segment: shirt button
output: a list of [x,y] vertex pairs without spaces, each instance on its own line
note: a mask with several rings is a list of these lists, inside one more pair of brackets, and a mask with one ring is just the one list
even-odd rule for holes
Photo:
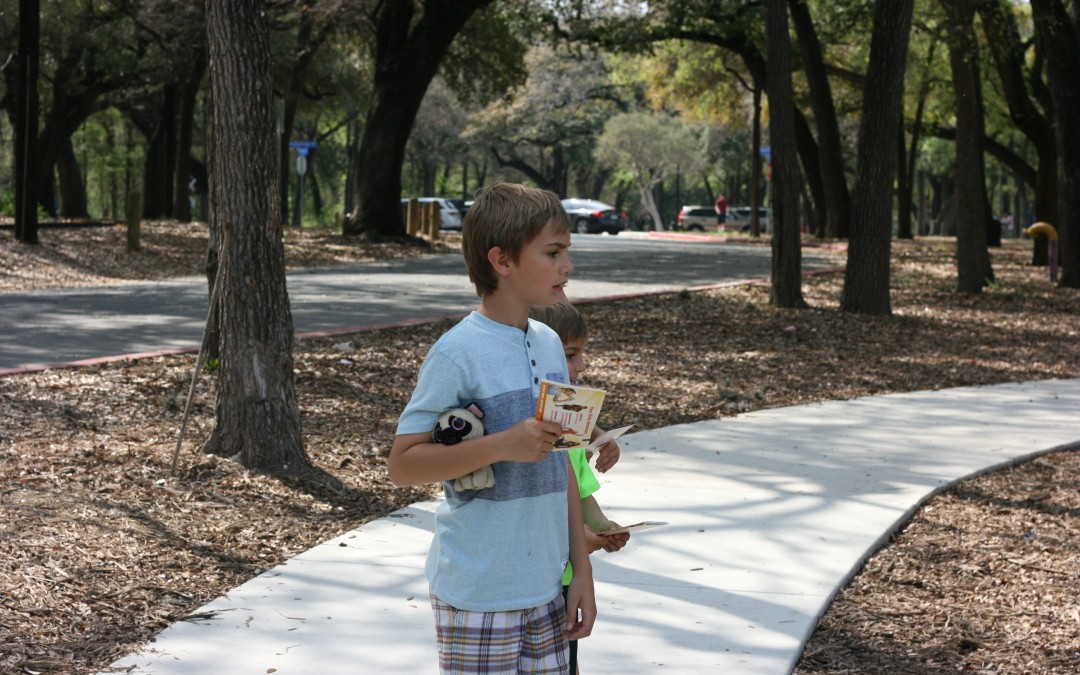
[[534,377],[534,384],[537,384],[539,382],[539,378],[538,377]]
[[526,345],[527,347],[531,347],[531,343],[528,341],[527,340]]
[[531,360],[531,364],[532,366],[536,366],[536,362],[535,360]]

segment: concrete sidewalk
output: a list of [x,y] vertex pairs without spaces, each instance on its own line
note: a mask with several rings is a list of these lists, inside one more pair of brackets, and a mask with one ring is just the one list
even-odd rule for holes
[[[1056,449],[1080,449],[1080,380],[1058,380],[885,396],[753,412],[741,416],[629,434],[621,439],[621,462],[603,478],[597,498],[610,517],[618,521],[667,520],[671,526],[637,534],[621,553],[593,555],[599,617],[593,636],[581,642],[580,662],[585,673],[789,673],[832,597],[927,497],[966,477]],[[264,573],[163,632],[143,650],[112,665],[131,673],[438,673],[433,626],[422,567],[432,531],[434,503],[419,503],[342,535]]]

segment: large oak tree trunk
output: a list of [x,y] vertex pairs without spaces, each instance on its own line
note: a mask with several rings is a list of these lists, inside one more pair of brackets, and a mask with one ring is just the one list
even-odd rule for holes
[[193,174],[193,161],[191,154],[195,116],[199,90],[206,70],[206,59],[205,52],[201,47],[194,58],[191,70],[182,88],[177,125],[177,148],[174,195],[173,217],[181,222],[190,222],[193,218],[191,203],[192,191],[190,185]]
[[60,215],[65,218],[88,218],[88,202],[82,170],[76,156],[70,135],[62,141],[57,158],[56,166],[60,193]]
[[383,0],[376,10],[376,45],[373,101],[363,133],[357,163],[354,203],[344,226],[344,234],[404,238],[405,229],[400,207],[401,177],[406,145],[417,113],[425,93],[452,41],[475,11],[490,4],[494,0],[427,0],[422,3],[422,16],[414,22],[415,0]]
[[155,127],[150,137],[146,154],[143,182],[143,217],[149,219],[158,219],[171,217],[174,204],[174,173],[177,167],[176,159],[177,147],[176,125],[178,106],[178,84],[170,82],[164,85]]
[[303,447],[300,415],[293,380],[292,340],[293,332],[285,275],[282,225],[277,199],[277,152],[270,70],[269,17],[262,0],[206,1],[212,98],[211,131],[211,224],[225,248],[219,253],[224,262],[217,277],[219,300],[217,315],[220,337],[220,369],[216,408],[216,425],[204,451],[237,458],[246,468],[290,477],[307,473],[311,467]]
[[847,186],[840,132],[831,90],[823,59],[822,51],[806,0],[789,0],[792,19],[808,83],[811,102],[818,136],[820,176],[825,196],[824,208],[826,224],[825,233],[833,237],[847,237],[849,232],[851,197]]
[[15,78],[16,84],[15,110],[13,116],[15,124],[15,183],[16,195],[15,234],[18,241],[25,244],[35,245],[39,244],[37,215],[39,180],[38,126],[39,100],[37,89],[39,74],[40,11],[38,0],[19,0],[19,36]]
[[[1034,180],[1028,181],[1035,191],[1035,220],[1058,223],[1058,196],[1057,151],[1051,121],[1041,109],[1053,110],[1052,94],[1041,83],[1041,70],[1028,67],[1026,60],[1028,46],[1020,35],[1013,9],[1009,0],[984,0],[977,7],[1001,84],[1001,88],[1009,108],[1010,119],[1033,145],[1037,155],[1037,167]],[[1048,261],[1046,245],[1034,246],[1033,264],[1046,265]],[[1017,225],[1028,225],[1022,222],[1024,211],[1015,214]],[[1026,73],[1033,73],[1029,86]],[[1040,47],[1040,51],[1045,51],[1046,45]]]
[[1074,14],[1070,14],[1060,0],[1032,0],[1038,47],[1045,57],[1050,87],[1053,94],[1059,192],[1057,220],[1053,224],[1059,232],[1059,252],[1062,271],[1060,286],[1080,289],[1080,87],[1076,75],[1080,62],[1080,29]]
[[766,32],[768,50],[767,93],[770,105],[769,124],[773,166],[773,196],[772,280],[770,301],[774,306],[794,308],[807,306],[801,292],[801,240],[798,205],[801,182],[797,156],[793,90],[791,80],[791,55],[786,0],[768,0],[765,4]]
[[978,293],[994,278],[987,247],[988,199],[986,193],[983,151],[984,115],[975,34],[973,24],[975,9],[971,0],[942,0],[948,19],[950,61],[955,93],[957,125],[956,140],[957,238],[957,290],[963,293]]
[[858,141],[856,178],[853,193],[851,230],[841,307],[845,311],[876,315],[891,315],[890,286],[890,253],[892,226],[893,187],[897,169],[896,139],[900,129],[903,83],[914,0],[875,3],[870,54]]

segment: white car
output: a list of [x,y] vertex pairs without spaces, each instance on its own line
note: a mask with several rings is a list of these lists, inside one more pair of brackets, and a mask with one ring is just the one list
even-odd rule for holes
[[450,230],[461,231],[463,222],[463,214],[454,203],[456,200],[446,198],[424,197],[416,198],[402,198],[400,202],[404,205],[413,199],[421,203],[427,203],[436,202],[440,204],[440,230]]
[[[728,229],[735,229],[747,232],[750,230],[751,220],[751,208],[747,206],[729,208],[726,219],[725,227]],[[759,207],[758,211],[759,225],[763,233],[771,233],[771,209],[764,207]]]

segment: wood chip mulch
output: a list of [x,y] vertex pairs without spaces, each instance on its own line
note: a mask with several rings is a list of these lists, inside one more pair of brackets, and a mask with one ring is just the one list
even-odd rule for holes
[[[0,673],[95,673],[149,641],[156,633],[257,574],[319,543],[433,492],[392,488],[384,466],[395,422],[427,348],[447,326],[436,324],[301,341],[296,348],[296,381],[308,453],[314,462],[350,488],[334,494],[253,474],[198,450],[214,425],[214,374],[205,372],[199,381],[177,476],[169,473],[195,357],[184,355],[0,377]],[[809,276],[803,288],[811,310],[770,308],[766,287],[750,286],[582,305],[590,330],[588,382],[615,392],[604,414],[642,429],[731,415],[750,410],[897,392],[1080,376],[1080,291],[1050,287],[1045,269],[1030,267],[1030,242],[1011,242],[991,252],[998,283],[979,296],[958,296],[951,241],[893,242],[893,317],[873,318],[838,312],[842,274]],[[796,673],[1080,673],[1080,452],[1061,452],[967,481],[928,502],[836,597],[807,646]],[[22,247],[0,232],[0,292],[201,275],[205,254],[206,226],[157,223],[145,227],[142,252],[126,254],[122,227],[43,230],[40,248]],[[430,253],[401,245],[365,244],[322,232],[289,231],[285,238],[290,268]],[[450,236],[433,250],[453,250],[458,243]]]

